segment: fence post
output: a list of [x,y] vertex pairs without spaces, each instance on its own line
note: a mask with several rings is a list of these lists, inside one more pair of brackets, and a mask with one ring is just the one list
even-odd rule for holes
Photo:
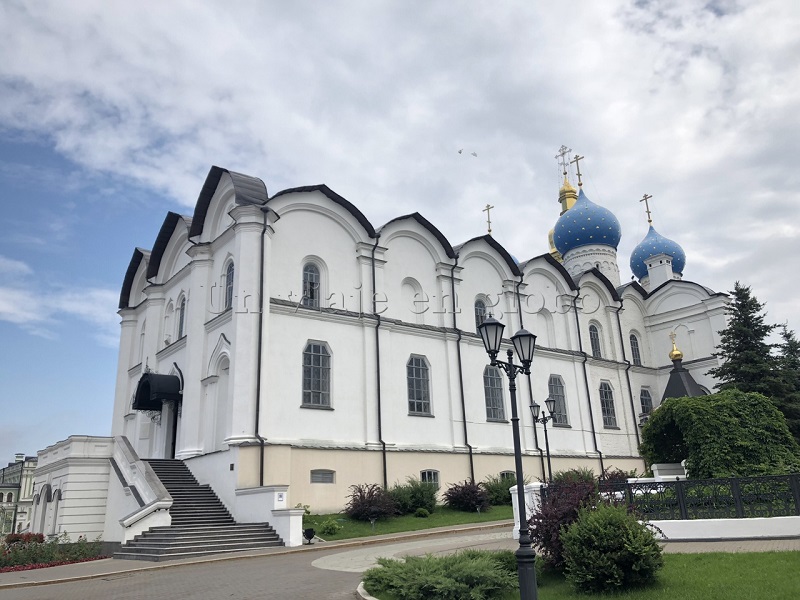
[[730,481],[731,490],[734,502],[735,512],[736,518],[744,518],[744,512],[740,486],[739,483],[739,479],[733,476]]
[[689,519],[685,496],[684,481],[680,480],[676,480],[676,493],[678,501],[679,509],[682,520],[687,520]]

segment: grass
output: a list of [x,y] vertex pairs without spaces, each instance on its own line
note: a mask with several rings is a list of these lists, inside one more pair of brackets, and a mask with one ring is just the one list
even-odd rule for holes
[[[781,600],[795,600],[800,597],[800,552],[767,552],[761,553],[664,554],[664,568],[660,571],[654,584],[648,587],[604,596],[632,600],[748,600],[758,599]],[[539,588],[539,600],[549,600],[585,599],[592,597],[576,593],[561,575],[548,573],[543,576]]]
[[[493,506],[491,510],[478,513],[457,511],[446,507],[439,506],[428,518],[419,518],[412,515],[404,515],[385,520],[375,521],[374,532],[370,522],[356,521],[352,520],[342,514],[318,515],[308,515],[304,517],[304,528],[311,527],[315,528],[319,536],[327,541],[331,541],[394,533],[416,531],[439,527],[462,525],[513,519],[513,511],[511,506]],[[336,535],[325,535],[320,533],[320,525],[329,518],[333,518],[342,528]]]

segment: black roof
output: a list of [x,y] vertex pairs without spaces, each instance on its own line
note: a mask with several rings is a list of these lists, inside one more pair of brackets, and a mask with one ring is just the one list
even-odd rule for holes
[[261,206],[268,201],[267,187],[261,179],[229,170],[216,166],[212,166],[201,191],[196,204],[189,233],[189,238],[198,236],[202,233],[207,212],[222,175],[226,172],[231,178],[235,193],[235,203],[242,205],[252,204]]
[[350,212],[362,226],[371,238],[376,238],[376,233],[373,226],[366,217],[357,207],[324,184],[305,186],[286,189],[275,194],[270,200],[286,194],[294,193],[313,192],[317,191],[321,193]]
[[682,366],[682,359],[673,360],[673,367],[666,387],[662,397],[662,401],[668,398],[694,397],[706,395],[706,393],[696,382],[689,371]]
[[418,212],[413,213],[397,217],[384,224],[378,231],[381,231],[390,224],[396,222],[408,219],[412,219],[416,221],[431,233],[437,240],[445,251],[446,255],[451,259],[455,259],[457,255],[447,238],[441,233],[442,232],[426,219]]
[[483,241],[498,252],[504,260],[513,274],[516,276],[521,276],[521,270],[510,253],[498,242],[489,234],[485,234],[485,235],[474,237],[459,245],[454,247],[454,251],[459,254],[462,248],[476,241]]
[[130,294],[134,278],[141,262],[145,257],[145,251],[139,248],[135,248],[124,278],[123,285],[121,290],[118,308],[122,309],[129,308]]

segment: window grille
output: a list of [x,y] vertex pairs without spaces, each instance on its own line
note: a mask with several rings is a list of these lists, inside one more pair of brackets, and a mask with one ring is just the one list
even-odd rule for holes
[[410,414],[423,415],[431,415],[429,385],[429,372],[428,365],[423,357],[412,356],[407,363],[408,410]]
[[592,323],[589,328],[590,340],[592,355],[595,358],[602,358],[602,355],[600,337],[598,327]]
[[630,336],[630,342],[632,357],[633,364],[637,366],[641,366],[642,364],[641,356],[638,338],[635,334],[631,333]]
[[562,378],[557,375],[551,375],[548,382],[548,389],[549,397],[555,400],[554,410],[552,414],[554,425],[568,425],[568,419],[565,394],[565,387]]
[[301,299],[301,305],[317,309],[320,305],[319,294],[320,296],[320,281],[321,281],[319,268],[314,263],[306,263],[303,269],[303,295]]
[[303,405],[310,406],[330,406],[330,355],[325,345],[321,343],[311,342],[306,347],[303,353]]
[[602,382],[599,389],[603,422],[604,427],[616,427],[617,423],[615,413],[613,391],[610,385],[606,382]]
[[503,381],[498,367],[487,366],[484,371],[483,378],[487,419],[493,421],[501,421],[505,420],[503,396]]

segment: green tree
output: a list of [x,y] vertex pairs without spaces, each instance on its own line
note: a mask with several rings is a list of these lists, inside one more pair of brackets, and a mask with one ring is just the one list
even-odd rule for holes
[[737,281],[731,294],[732,298],[727,310],[728,326],[720,332],[721,340],[714,355],[724,360],[723,364],[709,370],[708,374],[719,380],[715,387],[722,390],[733,388],[746,392],[757,392],[771,398],[781,391],[777,371],[777,360],[772,354],[772,344],[767,342],[767,338],[776,326],[767,324],[763,305],[752,295],[750,287],[742,285]]
[[777,345],[778,353],[776,358],[779,389],[774,399],[777,406],[785,416],[789,429],[796,440],[800,443],[800,340],[796,339],[795,332],[784,325],[779,326],[781,343]]

